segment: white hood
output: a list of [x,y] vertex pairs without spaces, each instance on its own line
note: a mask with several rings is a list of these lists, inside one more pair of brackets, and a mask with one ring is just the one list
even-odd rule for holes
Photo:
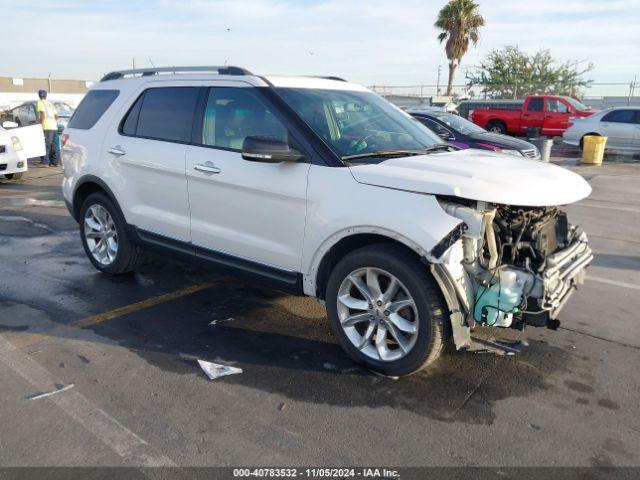
[[355,179],[360,183],[401,190],[431,194],[446,195],[487,202],[521,206],[549,206],[573,203],[587,197],[591,192],[591,187],[581,176],[561,167],[539,161],[479,150],[459,150],[461,151],[391,159],[378,164],[351,166],[351,171]]

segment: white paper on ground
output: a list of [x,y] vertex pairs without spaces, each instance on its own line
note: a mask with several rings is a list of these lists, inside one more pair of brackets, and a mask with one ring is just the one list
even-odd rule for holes
[[204,361],[200,360],[197,360],[201,368],[209,378],[211,380],[224,376],[242,373],[242,369],[240,368],[218,364]]

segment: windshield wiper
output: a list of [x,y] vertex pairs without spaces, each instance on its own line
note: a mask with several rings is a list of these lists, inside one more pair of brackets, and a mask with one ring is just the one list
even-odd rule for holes
[[354,159],[371,157],[378,158],[400,156],[409,156],[422,155],[438,151],[447,150],[459,150],[458,147],[445,143],[438,143],[423,149],[415,150],[386,150],[350,155],[341,157],[343,161],[346,161]]
[[341,159],[347,161],[353,159],[372,157],[382,157],[405,156],[420,155],[424,154],[426,150],[383,150],[379,151],[349,155],[341,157]]
[[460,148],[450,144],[446,143],[439,143],[428,147],[423,150],[423,153],[428,153],[445,150],[447,151],[454,150],[460,150]]

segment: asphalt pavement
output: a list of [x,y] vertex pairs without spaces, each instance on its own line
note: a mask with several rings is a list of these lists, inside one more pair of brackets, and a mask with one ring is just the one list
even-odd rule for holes
[[[20,182],[0,181],[0,466],[230,466],[251,465],[344,466],[638,466],[640,462],[640,317],[640,163],[619,163],[597,167],[582,167],[563,162],[589,180],[594,190],[590,198],[567,208],[571,220],[585,227],[596,255],[585,285],[576,292],[561,314],[561,330],[527,329],[530,346],[514,358],[449,351],[431,370],[397,381],[376,376],[352,363],[334,342],[323,308],[311,299],[291,296],[152,254],[137,273],[116,279],[97,273],[83,253],[76,225],[64,207],[60,190],[61,168],[31,169]],[[243,373],[210,381],[198,367],[198,359],[239,367]]]

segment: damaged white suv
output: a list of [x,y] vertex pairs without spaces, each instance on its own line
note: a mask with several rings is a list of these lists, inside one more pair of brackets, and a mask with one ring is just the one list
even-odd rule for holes
[[451,335],[457,349],[514,352],[520,345],[500,340],[502,332],[521,332],[525,325],[550,326],[577,283],[581,283],[592,257],[585,234],[570,224],[558,206],[578,201],[591,193],[588,183],[576,174],[556,166],[483,151],[456,151],[417,121],[372,92],[337,78],[261,77],[235,67],[190,67],[112,72],[90,90],[66,128],[63,139],[64,195],[70,211],[79,224],[84,249],[95,267],[108,274],[121,274],[137,267],[142,249],[151,249],[231,270],[282,290],[314,297],[325,303],[336,338],[352,358],[383,374],[398,376],[413,373],[437,359]]

